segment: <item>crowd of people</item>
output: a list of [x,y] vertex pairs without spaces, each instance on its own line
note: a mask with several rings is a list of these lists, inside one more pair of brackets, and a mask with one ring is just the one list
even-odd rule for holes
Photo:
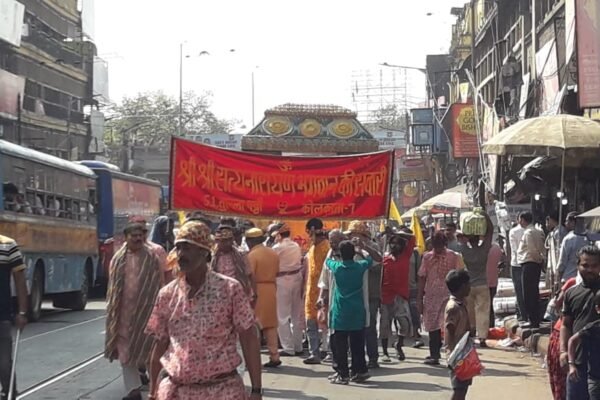
[[[106,357],[121,362],[126,391],[125,400],[140,399],[142,386],[148,378],[150,398],[167,399],[218,398],[243,398],[244,389],[241,376],[247,371],[252,382],[251,399],[262,398],[261,369],[281,367],[287,357],[302,357],[306,365],[330,363],[334,372],[328,378],[333,384],[364,383],[381,363],[391,363],[389,348],[393,347],[397,360],[405,361],[404,347],[409,340],[414,347],[425,346],[421,336],[421,320],[429,336],[430,355],[423,361],[430,365],[440,365],[444,332],[450,329],[457,338],[463,325],[477,332],[483,347],[489,324],[488,254],[491,250],[491,233],[483,238],[463,238],[452,223],[431,238],[429,251],[422,256],[419,252],[414,233],[406,227],[390,228],[377,236],[364,221],[352,221],[346,230],[326,230],[322,221],[315,218],[305,223],[306,234],[311,238],[307,253],[292,239],[290,227],[285,223],[274,223],[264,231],[249,222],[240,223],[224,217],[217,226],[202,215],[190,214],[175,236],[169,233],[169,224],[159,217],[150,236],[162,239],[154,243],[148,241],[145,221],[133,218],[125,229],[126,243],[112,260],[108,299]],[[468,299],[456,298],[452,308],[446,309],[454,280],[466,277],[471,291]],[[459,398],[465,397],[469,383],[452,378],[452,384]],[[269,361],[260,365],[261,341],[268,349]],[[468,308],[466,322],[454,310],[462,304]],[[447,274],[465,267],[470,271],[453,278]],[[455,251],[448,249],[449,244],[458,244]],[[443,322],[449,312],[451,322]]]
[[[158,217],[150,233],[143,218],[132,218],[124,229],[126,242],[112,258],[107,299],[106,358],[121,363],[127,400],[140,400],[143,385],[149,385],[149,399],[248,399],[242,376],[247,372],[251,382],[250,399],[262,399],[261,369],[279,368],[289,357],[302,357],[305,364],[332,364],[331,384],[364,383],[381,364],[391,362],[390,346],[399,362],[405,360],[404,346],[423,347],[422,330],[428,333],[429,354],[422,362],[433,367],[441,364],[444,350],[449,353],[467,331],[480,348],[487,347],[488,329],[494,326],[494,314],[491,306],[505,256],[510,265],[517,298],[518,317],[524,329],[538,330],[542,319],[539,295],[540,274],[547,265],[554,285],[563,284],[554,306],[559,311],[550,342],[548,366],[554,399],[599,399],[600,386],[600,322],[600,251],[575,229],[576,214],[569,214],[563,226],[551,215],[547,220],[547,235],[533,223],[532,213],[520,213],[517,225],[508,233],[505,247],[493,242],[494,227],[488,216],[485,236],[464,235],[452,221],[428,237],[425,251],[420,251],[415,232],[403,225],[377,233],[364,221],[352,221],[346,230],[326,230],[322,220],[311,218],[305,227],[311,245],[306,252],[292,238],[291,228],[285,223],[273,223],[265,231],[248,222],[223,217],[218,224],[199,213],[190,214],[175,234],[170,218]],[[18,327],[24,326],[26,305],[22,259],[15,242],[0,236],[1,276],[3,286],[15,275],[19,297]],[[5,400],[10,366],[10,312],[0,314],[2,353],[0,375]],[[472,380],[459,380],[451,370],[452,399],[465,399]],[[268,352],[268,362],[261,364],[260,350],[264,344]]]

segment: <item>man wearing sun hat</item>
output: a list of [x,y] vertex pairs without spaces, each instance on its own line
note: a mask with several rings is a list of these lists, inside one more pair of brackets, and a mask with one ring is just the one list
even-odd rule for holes
[[276,282],[279,271],[279,256],[274,250],[263,245],[265,239],[263,231],[259,228],[254,227],[245,231],[245,241],[249,248],[249,252],[247,256],[249,266],[255,283],[257,299],[256,298],[255,313],[259,324],[267,343],[270,359],[264,366],[268,368],[272,368],[281,365],[278,349],[278,334],[277,329],[279,325],[277,313],[277,291]]
[[[262,399],[262,390],[260,356],[260,345],[256,328],[254,313],[241,284],[236,280],[217,273],[209,267],[213,242],[209,229],[204,223],[193,221],[183,225],[177,235],[175,243],[181,275],[161,290],[145,330],[157,340],[151,356],[151,381],[149,399],[169,400],[174,399],[201,399],[230,400],[247,398],[243,381],[236,369],[242,361],[235,347],[239,337],[252,386],[250,400]],[[159,372],[165,370],[166,377],[159,382]]]
[[272,247],[279,257],[279,271],[277,275],[277,310],[279,323],[278,332],[282,347],[281,356],[288,356],[301,355],[303,351],[302,344],[302,334],[304,327],[304,320],[302,292],[303,277],[302,272],[302,252],[300,246],[292,240],[290,227],[284,223],[280,223],[272,229],[272,235],[277,243]]
[[[373,260],[373,264],[368,271],[368,286],[369,310],[369,325],[366,331],[365,337],[368,359],[369,357],[368,368],[379,368],[378,360],[379,356],[378,352],[377,329],[377,317],[381,302],[382,265],[381,263],[383,259],[380,250],[377,245],[371,238],[371,234],[366,222],[355,220],[350,222],[348,229],[345,233],[352,239],[357,239],[361,241],[365,250],[369,252]],[[362,252],[356,252],[357,259],[366,259],[367,255]]]

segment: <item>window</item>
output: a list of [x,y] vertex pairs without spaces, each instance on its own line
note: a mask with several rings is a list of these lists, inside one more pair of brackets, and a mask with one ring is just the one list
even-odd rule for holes
[[0,160],[0,166],[3,170],[5,185],[4,196],[6,210],[19,212],[42,216],[92,222],[96,220],[94,216],[96,200],[95,182],[91,179],[68,171],[45,165],[30,159],[1,155]]

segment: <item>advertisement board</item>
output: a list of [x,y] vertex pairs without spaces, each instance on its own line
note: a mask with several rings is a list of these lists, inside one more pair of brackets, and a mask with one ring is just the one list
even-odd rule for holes
[[577,65],[578,79],[578,95],[580,108],[585,108],[600,107],[600,32],[599,28],[600,16],[600,6],[596,0],[576,0],[575,6],[576,18]]
[[160,210],[161,192],[161,187],[148,185],[143,183],[124,180],[114,177],[112,180],[113,202],[114,212],[115,216],[123,215],[152,216],[159,214]]
[[[11,73],[0,68],[0,117],[16,120],[18,115],[19,108],[22,107],[25,83],[25,78]],[[21,100],[21,104],[18,104],[19,94]]]
[[447,132],[451,132],[452,148],[454,158],[479,158],[479,146],[477,134],[477,128],[478,120],[481,124],[481,119],[476,117],[473,104],[453,104],[450,111],[444,119],[444,126]]
[[429,163],[429,160],[418,155],[407,155],[402,152],[396,152],[395,165],[397,181],[402,182],[406,182],[425,181],[430,179],[431,175],[431,167]]
[[189,139],[194,141],[208,145],[226,149],[235,150],[240,150],[241,148],[242,134],[204,134],[202,135],[193,135],[189,136]]
[[14,0],[0,0],[0,41],[3,41],[15,46],[19,47],[21,43],[21,39],[23,28],[25,6],[19,2]]

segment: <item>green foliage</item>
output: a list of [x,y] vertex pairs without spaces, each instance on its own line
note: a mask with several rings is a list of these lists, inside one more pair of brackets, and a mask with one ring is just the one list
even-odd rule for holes
[[392,104],[383,106],[376,110],[372,112],[371,120],[373,125],[376,125],[382,128],[388,128],[402,130],[407,131],[407,120],[406,111],[398,106],[398,105]]
[[[106,145],[123,144],[150,146],[168,144],[171,135],[179,135],[179,99],[161,92],[162,91],[141,93],[132,97],[126,97],[108,113],[105,135]],[[210,109],[211,93],[203,93],[199,95],[193,92],[186,92],[183,97],[182,108],[182,136],[201,134],[229,133],[234,122],[217,118]]]

